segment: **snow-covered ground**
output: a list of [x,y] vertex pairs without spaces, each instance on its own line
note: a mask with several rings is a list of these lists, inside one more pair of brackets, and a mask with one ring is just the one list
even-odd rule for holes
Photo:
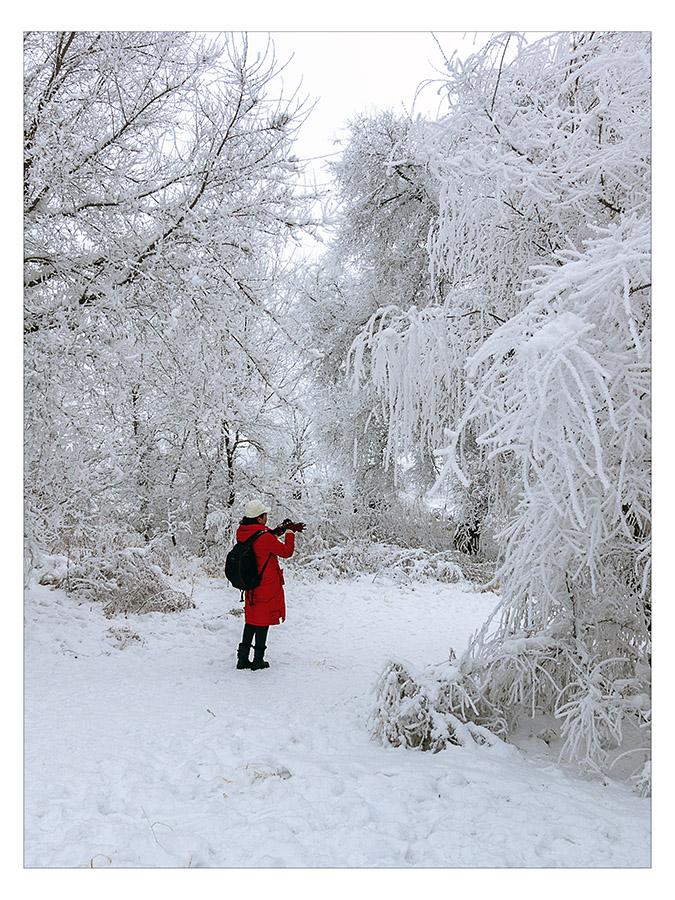
[[287,576],[288,622],[270,629],[267,655],[271,669],[256,672],[235,670],[234,661],[243,623],[237,592],[222,582],[202,578],[194,583],[195,609],[179,614],[150,614],[107,620],[98,606],[80,604],[60,591],[33,584],[26,597],[25,666],[25,866],[30,867],[640,867],[650,866],[650,803],[621,784],[587,781],[558,766],[541,740],[539,753],[509,747],[451,747],[437,754],[379,746],[369,737],[368,718],[374,706],[373,686],[387,661],[395,658],[419,667],[447,659],[449,646],[459,653],[495,604],[495,596],[462,584],[427,583],[404,587],[366,577],[332,584]]

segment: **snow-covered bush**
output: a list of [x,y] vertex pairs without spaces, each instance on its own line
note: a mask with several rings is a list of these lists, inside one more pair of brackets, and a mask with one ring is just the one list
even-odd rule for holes
[[638,769],[634,775],[630,779],[634,789],[640,796],[647,797],[651,796],[652,782],[651,762],[649,759],[643,766]]
[[475,716],[478,712],[463,682],[458,668],[450,663],[443,666],[432,666],[421,672],[399,662],[390,662],[384,669],[376,686],[377,704],[370,721],[371,735],[383,744],[437,752],[451,745],[465,746],[474,743],[493,747],[502,744],[494,732],[478,724],[469,714],[469,709]]
[[[463,554],[453,550],[435,552],[420,548],[411,549],[390,544],[360,541],[326,547],[319,551],[305,555],[297,563],[297,572],[333,580],[371,574],[375,580],[390,581],[405,585],[413,585],[417,582],[437,581],[441,583],[455,583],[464,579],[485,583],[489,581],[494,571],[494,564],[469,563]],[[287,565],[293,565],[293,560],[289,560]]]
[[178,612],[195,606],[187,595],[171,587],[162,569],[153,561],[151,547],[123,547],[97,551],[87,550],[74,551],[72,556],[47,556],[40,560],[35,573],[39,583],[61,588],[80,599],[102,604],[107,617],[123,614],[157,612]]

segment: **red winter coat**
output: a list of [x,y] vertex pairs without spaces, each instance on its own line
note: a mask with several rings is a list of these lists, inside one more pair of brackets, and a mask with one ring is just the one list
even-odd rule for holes
[[286,612],[283,586],[284,582],[283,573],[279,565],[278,557],[289,558],[294,552],[294,532],[288,532],[285,536],[285,543],[279,540],[270,530],[256,523],[248,525],[239,525],[236,536],[237,541],[244,541],[263,529],[265,533],[256,539],[253,545],[259,572],[265,566],[260,585],[252,591],[245,593],[245,621],[252,625],[263,626],[280,624],[285,618]]

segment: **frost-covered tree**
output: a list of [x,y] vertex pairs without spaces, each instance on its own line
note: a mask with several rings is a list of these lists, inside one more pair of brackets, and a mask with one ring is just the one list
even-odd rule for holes
[[294,407],[294,331],[283,286],[287,242],[310,222],[297,187],[298,160],[292,154],[293,138],[304,117],[302,102],[278,96],[274,51],[252,55],[245,35],[220,35],[214,40],[176,32],[30,32],[24,36],[25,82],[24,141],[26,510],[29,533],[45,547],[84,541],[98,529],[150,538],[157,534],[181,535],[195,549],[204,549],[211,518],[230,509],[240,491],[261,487],[266,459],[291,453],[291,442],[278,425],[278,411]]
[[438,451],[445,464],[438,483],[450,476],[468,485],[467,448],[478,447],[495,497],[509,515],[501,537],[504,560],[499,579],[503,602],[471,646],[460,667],[480,721],[508,729],[522,712],[552,712],[561,719],[566,753],[600,767],[628,724],[642,728],[649,722],[647,676],[650,658],[650,241],[650,42],[647,33],[556,34],[529,46],[519,36],[500,36],[467,60],[448,63],[448,115],[425,129],[424,158],[440,184],[439,214],[429,237],[429,258],[434,279],[444,284],[443,299],[418,310],[393,305],[375,314],[352,350],[356,375],[367,376],[390,409],[390,453],[417,440]]
[[[339,482],[348,501],[381,537],[392,526],[386,512],[398,495],[397,467],[387,465],[389,411],[365,382],[359,396],[351,394],[346,380],[345,362],[350,345],[378,309],[396,300],[403,308],[431,302],[432,292],[426,244],[430,227],[438,213],[433,183],[424,164],[416,162],[413,121],[385,111],[372,118],[360,116],[349,123],[348,135],[340,158],[330,166],[335,186],[334,232],[317,271],[305,289],[310,338],[317,351],[317,390],[321,392],[320,407],[327,413],[317,427],[333,463],[333,478]],[[422,455],[417,466],[429,480],[429,457]]]

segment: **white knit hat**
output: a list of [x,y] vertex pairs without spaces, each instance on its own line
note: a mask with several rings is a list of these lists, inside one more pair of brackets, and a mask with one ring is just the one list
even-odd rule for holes
[[259,500],[248,501],[245,507],[245,516],[248,518],[256,518],[271,511],[271,507],[267,507]]

